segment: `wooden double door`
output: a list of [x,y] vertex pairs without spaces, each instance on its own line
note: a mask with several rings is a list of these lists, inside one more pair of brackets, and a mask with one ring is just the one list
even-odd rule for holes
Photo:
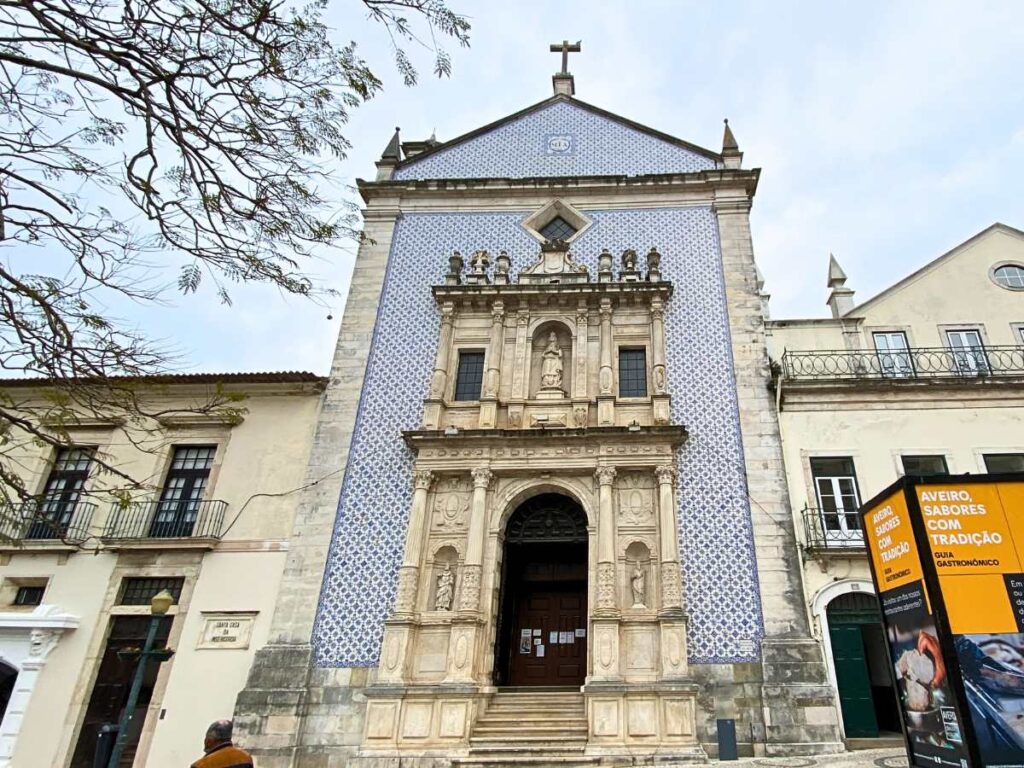
[[512,636],[514,643],[512,649],[508,683],[513,686],[575,686],[583,684],[586,675],[587,657],[586,583],[530,584],[519,596]]

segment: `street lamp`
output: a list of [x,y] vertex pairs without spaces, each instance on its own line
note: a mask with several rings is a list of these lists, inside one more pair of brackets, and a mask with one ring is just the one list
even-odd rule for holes
[[[138,662],[126,706],[119,722],[116,740],[106,768],[118,768],[128,735],[128,726],[134,714],[148,662],[152,659],[160,663],[169,659],[174,651],[167,649],[153,649],[160,622],[174,602],[174,597],[165,589],[156,594],[151,600],[151,619],[144,647],[138,655]],[[138,652],[122,652],[118,654],[123,658],[132,658]]]

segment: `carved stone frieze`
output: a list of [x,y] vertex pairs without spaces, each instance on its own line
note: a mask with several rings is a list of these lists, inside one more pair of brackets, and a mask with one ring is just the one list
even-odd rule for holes
[[614,609],[616,606],[615,595],[615,567],[613,563],[599,563],[597,567],[597,608],[602,609]]
[[653,525],[655,518],[654,495],[654,488],[649,476],[639,472],[628,472],[622,474],[618,483],[618,492],[619,496],[618,511],[620,524],[635,527]]
[[677,608],[682,606],[681,581],[681,576],[680,567],[677,563],[667,562],[661,563],[661,578],[662,608]]
[[475,565],[464,565],[462,571],[460,590],[459,609],[465,611],[474,611],[479,608],[480,596],[481,566]]
[[468,478],[461,477],[446,478],[439,483],[434,500],[433,507],[432,526],[435,531],[442,532],[456,531],[464,529],[468,522],[468,518],[471,501],[471,485]]

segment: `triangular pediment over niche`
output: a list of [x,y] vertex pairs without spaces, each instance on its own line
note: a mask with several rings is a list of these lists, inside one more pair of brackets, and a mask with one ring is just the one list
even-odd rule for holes
[[556,96],[527,109],[416,155],[398,166],[392,178],[397,180],[473,178],[520,178],[562,176],[636,175],[695,172],[721,167],[721,157],[715,153],[571,98]]

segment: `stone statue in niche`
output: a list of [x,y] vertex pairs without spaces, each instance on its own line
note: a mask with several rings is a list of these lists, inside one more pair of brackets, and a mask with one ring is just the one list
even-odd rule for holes
[[541,387],[545,389],[561,389],[563,378],[563,354],[555,332],[550,332],[548,343],[543,353],[542,358]]
[[443,569],[437,578],[437,586],[434,604],[434,609],[440,611],[450,611],[452,606],[454,591],[454,575],[451,570],[450,564],[446,562]]
[[634,565],[631,577],[631,588],[633,600],[633,608],[646,608],[646,574],[638,561]]

